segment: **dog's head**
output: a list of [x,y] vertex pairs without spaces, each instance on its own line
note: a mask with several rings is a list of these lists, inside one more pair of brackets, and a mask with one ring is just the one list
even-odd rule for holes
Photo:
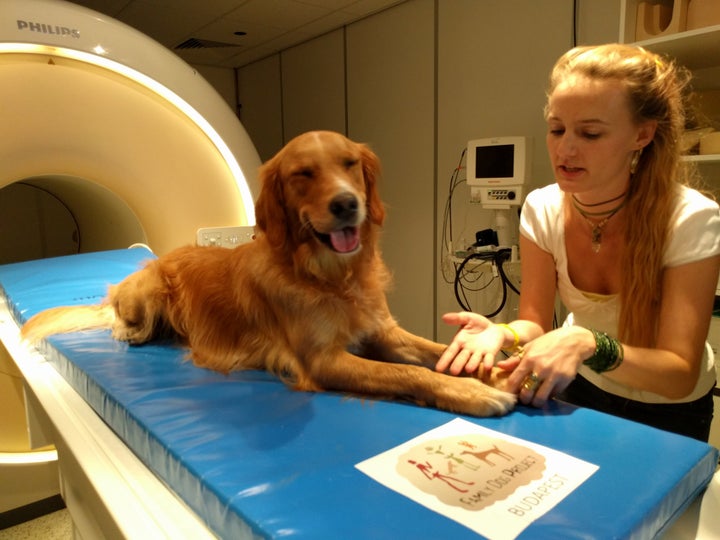
[[283,247],[293,243],[313,242],[338,254],[352,254],[360,250],[364,229],[372,225],[382,225],[386,214],[375,185],[380,171],[379,159],[366,145],[354,142],[338,133],[327,131],[315,131],[298,135],[260,168],[261,192],[256,204],[257,225],[273,245]]

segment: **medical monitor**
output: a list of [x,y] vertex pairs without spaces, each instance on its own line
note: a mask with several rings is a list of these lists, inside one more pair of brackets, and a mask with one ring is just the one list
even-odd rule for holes
[[524,184],[529,173],[529,137],[497,137],[473,140],[469,141],[466,160],[467,184],[471,186],[515,186]]
[[497,137],[472,140],[468,142],[466,161],[466,179],[470,189],[471,202],[481,204],[484,208],[493,209],[508,209],[514,206],[521,206],[523,199],[523,185],[527,179],[530,169],[530,159],[532,148],[532,139],[528,137],[514,136],[516,137]]

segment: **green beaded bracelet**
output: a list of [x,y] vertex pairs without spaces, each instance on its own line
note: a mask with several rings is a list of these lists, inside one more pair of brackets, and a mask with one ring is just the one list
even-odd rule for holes
[[594,354],[582,363],[597,373],[601,373],[613,370],[620,366],[624,358],[624,350],[622,345],[618,340],[607,335],[607,333],[590,329],[594,337],[596,345]]

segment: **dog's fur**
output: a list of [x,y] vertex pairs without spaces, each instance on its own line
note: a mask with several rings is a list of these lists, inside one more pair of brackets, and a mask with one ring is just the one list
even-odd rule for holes
[[[378,234],[386,214],[375,186],[380,166],[377,156],[367,147],[332,132],[311,132],[296,137],[260,169],[262,188],[256,205],[257,239],[234,249],[218,247],[183,247],[158,258],[110,289],[106,305],[54,308],[32,317],[22,329],[24,337],[32,342],[50,334],[111,326],[114,338],[136,344],[145,343],[169,329],[186,341],[194,364],[223,372],[240,369],[264,369],[276,374],[297,390],[314,391],[332,390],[357,395],[404,399],[450,411],[481,416],[504,414],[514,405],[515,396],[470,377],[456,377],[432,371],[445,347],[402,330],[388,311],[385,292],[390,277],[379,253]],[[491,377],[492,383],[502,387],[502,378]]]

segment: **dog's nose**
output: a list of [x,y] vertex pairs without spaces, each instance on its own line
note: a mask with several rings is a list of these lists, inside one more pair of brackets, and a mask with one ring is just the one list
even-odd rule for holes
[[341,220],[348,220],[356,215],[358,211],[358,201],[354,194],[348,193],[343,193],[332,199],[329,206],[330,212],[337,218]]

